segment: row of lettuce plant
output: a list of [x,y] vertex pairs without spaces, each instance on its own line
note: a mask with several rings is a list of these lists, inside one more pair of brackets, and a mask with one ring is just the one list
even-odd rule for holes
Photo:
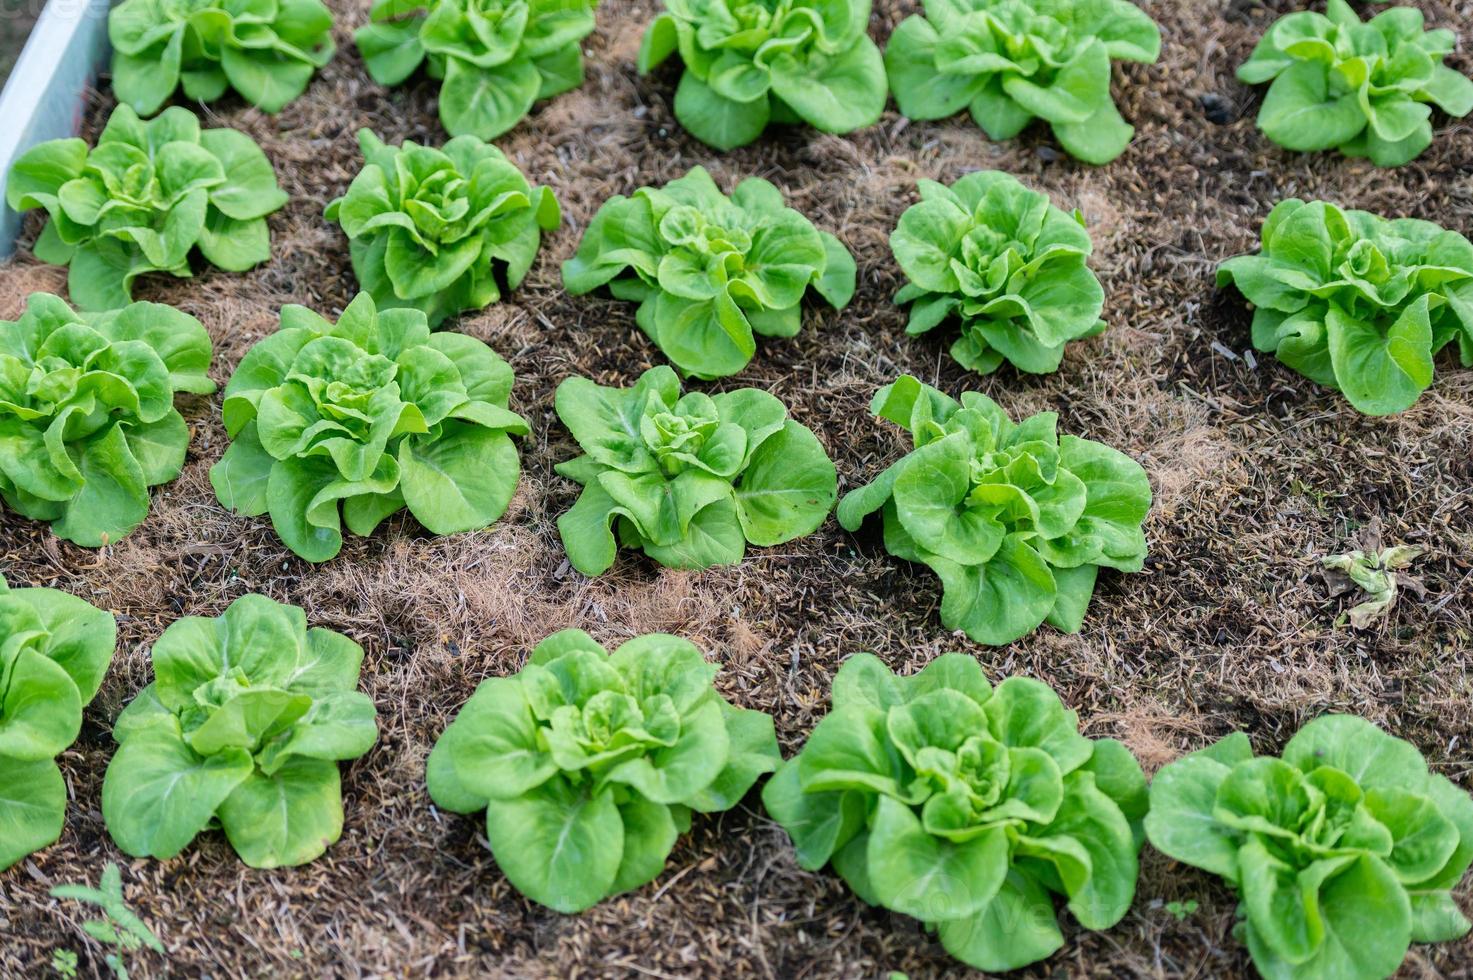
[[[1134,135],[1111,96],[1112,63],[1157,61],[1162,41],[1157,25],[1129,0],[930,0],[896,27],[883,54],[869,36],[870,0],[768,0],[762,3],[667,1],[644,35],[636,65],[645,75],[675,55],[682,65],[673,111],[690,134],[723,151],[753,142],[772,123],[806,123],[824,132],[847,133],[876,123],[891,93],[905,117],[938,120],[966,110],[992,140],[1010,140],[1036,119],[1047,124],[1063,149],[1082,161],[1101,165],[1120,156]],[[1431,145],[1430,105],[1458,118],[1473,110],[1473,82],[1441,63],[1456,41],[1450,30],[1424,31],[1422,13],[1410,7],[1391,8],[1364,24],[1345,0],[1330,0],[1327,13],[1293,12],[1273,24],[1237,76],[1248,85],[1273,81],[1258,120],[1267,137],[1293,151],[1334,149],[1389,167],[1408,163]],[[595,30],[595,0],[376,0],[354,39],[371,78],[385,86],[401,85],[421,70],[439,83],[438,114],[450,135],[493,139],[515,126],[536,103],[580,86],[585,78],[581,42]],[[265,0],[246,6],[218,0],[126,0],[110,13],[114,86],[120,101],[147,115],[157,111],[178,88],[191,100],[212,101],[231,88],[264,111],[275,112],[303,93],[314,72],[333,57],[332,14],[319,0]]]
[[1003,972],[1043,960],[1064,945],[1052,898],[1058,894],[1080,927],[1097,931],[1117,924],[1133,905],[1142,844],[1220,877],[1239,899],[1236,933],[1263,977],[1379,980],[1399,970],[1412,943],[1446,942],[1468,934],[1470,926],[1451,894],[1473,861],[1473,798],[1428,767],[1418,748],[1359,717],[1331,714],[1305,724],[1277,756],[1257,756],[1241,731],[1161,769],[1150,783],[1121,742],[1081,736],[1077,718],[1044,683],[1013,676],[992,687],[972,657],[946,654],[911,677],[896,677],[878,658],[860,653],[844,663],[833,681],[832,708],[797,754],[780,767],[761,792],[766,809],[790,835],[803,868],[831,866],[863,901],[921,920],[952,956],[977,969]]
[[[308,562],[327,561],[341,551],[343,528],[364,536],[402,509],[436,535],[483,529],[502,517],[515,491],[521,466],[511,437],[529,434],[529,424],[509,408],[513,371],[489,346],[459,333],[431,333],[422,311],[379,308],[364,292],[333,323],[303,306],[284,306],[278,330],[249,349],[225,387],[222,414],[230,445],[208,474],[220,504],[245,516],[268,515],[281,542]],[[984,643],[1008,643],[1047,620],[1065,631],[1079,631],[1100,566],[1138,572],[1146,551],[1142,523],[1152,499],[1144,471],[1125,455],[1098,443],[1058,434],[1055,413],[1039,413],[1017,426],[986,396],[966,391],[959,402],[908,376],[876,394],[874,413],[909,430],[916,450],[846,497],[838,509],[842,525],[856,531],[868,513],[883,511],[885,547],[900,558],[929,565],[943,581],[942,621]],[[571,564],[591,577],[609,569],[621,544],[673,569],[739,563],[749,545],[770,547],[814,532],[835,508],[837,469],[817,437],[768,392],[746,387],[714,395],[684,392],[673,369],[658,366],[625,390],[570,377],[557,390],[555,410],[583,452],[556,468],[583,491],[557,525]],[[182,468],[190,434],[173,400],[177,391],[209,393],[210,339],[197,320],[171,308],[142,302],[107,314],[78,315],[54,295],[34,294],[21,321],[0,323],[0,367],[8,379],[0,426],[0,498],[21,514],[51,522],[57,535],[90,547],[120,540],[145,518],[151,485],[171,481]]]
[[[46,141],[17,159],[6,180],[6,202],[17,211],[43,210],[47,218],[32,250],[43,261],[69,266],[70,297],[82,310],[101,311],[120,308],[131,302],[133,280],[152,271],[189,278],[194,249],[211,265],[241,273],[271,258],[267,217],[287,203],[268,158],[248,136],[231,128],[203,129],[191,111],[175,107],[146,122],[125,104],[114,110],[93,148],[77,137]],[[498,149],[472,136],[454,137],[441,150],[408,142],[392,148],[365,129],[358,136],[365,163],[343,196],[329,203],[324,216],[343,227],[357,281],[383,309],[409,307],[423,312],[433,327],[464,311],[481,309],[503,298],[502,287],[517,288],[533,265],[543,234],[561,227],[561,208],[549,187],[534,187]]]
[[[226,387],[223,414],[232,445],[210,473],[220,503],[245,515],[268,514],[287,547],[312,562],[332,558],[341,547],[342,526],[364,535],[402,508],[435,534],[484,528],[502,515],[517,485],[518,457],[509,437],[528,433],[527,423],[509,410],[512,370],[489,347],[464,335],[431,332],[424,312],[407,306],[381,310],[365,292],[333,324],[303,307],[284,307],[279,331],[250,350]],[[908,376],[878,392],[872,411],[908,430],[914,450],[839,503],[839,522],[851,532],[878,511],[891,553],[930,566],[943,582],[942,621],[984,643],[1007,643],[1047,621],[1065,630],[1079,630],[1100,567],[1137,572],[1143,564],[1150,487],[1140,466],[1109,447],[1056,432],[1057,416],[1044,412],[1016,425],[987,397],[968,391],[958,401]],[[571,562],[587,575],[605,572],[622,543],[670,567],[703,567],[740,561],[747,545],[772,546],[815,531],[832,508],[838,490],[834,467],[819,441],[770,394],[747,388],[716,395],[684,393],[674,371],[660,367],[625,391],[570,378],[559,389],[555,407],[584,452],[557,469],[585,489],[558,526]],[[0,498],[26,516],[54,522],[57,534],[91,547],[119,539],[145,518],[149,487],[175,478],[183,464],[189,431],[173,402],[175,392],[211,393],[209,338],[196,320],[167,307],[143,303],[102,314],[75,314],[57,298],[38,293],[19,322],[3,324],[7,437],[0,458]],[[1259,303],[1254,339],[1276,339],[1288,364],[1320,368],[1365,411],[1405,408],[1430,379],[1432,352],[1458,338],[1467,357],[1473,280],[1473,244],[1424,222],[1386,222],[1358,213],[1286,201],[1264,227],[1269,254],[1232,260],[1223,270]],[[1024,199],[1041,228],[1066,242],[1048,254],[1079,270],[1071,219],[1003,179],[983,174],[966,189],[985,208],[994,197]],[[922,206],[957,214],[959,193],[937,186]],[[1305,264],[1323,260],[1330,288],[1304,289]],[[1383,255],[1407,257],[1415,245],[1426,265],[1392,266]],[[1015,350],[1016,336],[992,330],[984,337]]]
[[[676,180],[605,201],[585,230],[574,256],[562,264],[562,284],[575,296],[606,288],[614,297],[637,302],[635,322],[682,374],[707,380],[737,374],[753,360],[758,336],[791,337],[800,333],[804,298],[810,293],[839,310],[852,301],[857,277],[855,259],[839,239],[787,205],[780,190],[762,178],[745,179],[726,196],[703,167]],[[1262,226],[1262,252],[1222,263],[1218,284],[1234,284],[1255,306],[1253,344],[1319,383],[1339,390],[1362,413],[1386,414],[1405,410],[1431,384],[1436,353],[1456,341],[1463,365],[1473,365],[1473,243],[1426,220],[1388,219],[1319,202],[1288,200],[1278,204]],[[97,311],[126,306],[136,276],[156,270],[189,277],[191,250],[225,269],[242,271],[270,257],[266,215],[286,202],[267,158],[247,136],[230,129],[201,130],[195,116],[177,107],[146,123],[124,105],[113,114],[94,149],[76,138],[43,143],[16,161],[5,188],[10,205],[48,213],[34,250],[41,259],[70,265],[70,293],[80,308]],[[985,375],[1006,362],[1030,374],[1057,371],[1068,343],[1103,331],[1104,290],[1088,263],[1094,248],[1080,212],[1067,213],[1008,174],[980,170],[947,185],[919,180],[919,202],[902,213],[889,242],[907,282],[894,299],[909,309],[908,334],[956,329],[950,353],[960,364]],[[549,187],[534,187],[499,150],[473,136],[455,137],[441,150],[408,142],[393,148],[366,129],[358,134],[365,166],[325,212],[347,235],[356,278],[381,309],[417,309],[434,329],[450,317],[496,303],[525,280],[545,234],[561,226],[561,208]]]
[[[863,652],[846,660],[832,681],[831,708],[793,758],[783,761],[770,715],[731,704],[713,685],[719,669],[685,639],[659,633],[632,638],[611,652],[579,629],[546,637],[516,674],[484,679],[436,742],[425,765],[430,798],[447,812],[485,813],[486,841],[501,872],[528,899],[568,914],[654,881],[695,814],[729,811],[767,774],[761,803],[791,839],[799,865],[814,871],[830,865],[862,901],[920,920],[954,958],[985,971],[1007,971],[1044,960],[1065,945],[1055,895],[1084,930],[1108,930],[1132,908],[1143,844],[1221,877],[1240,899],[1237,934],[1263,976],[1378,980],[1399,969],[1411,944],[1457,940],[1471,928],[1452,896],[1473,859],[1473,798],[1427,766],[1417,747],[1356,716],[1329,715],[1307,723],[1276,756],[1257,756],[1241,732],[1167,765],[1150,782],[1122,742],[1082,736],[1078,718],[1045,683],[1017,675],[992,686],[974,657],[946,653],[912,676],[897,676],[877,657]],[[364,650],[342,634],[308,625],[301,609],[247,594],[216,617],[186,617],[171,624],[151,646],[154,680],[130,701],[112,728],[119,746],[104,775],[101,814],[114,843],[129,855],[170,859],[206,830],[220,829],[244,863],[262,869],[314,861],[341,836],[344,820],[338,763],[366,755],[378,738],[374,703],[357,689]],[[114,619],[79,599],[50,589],[8,589],[0,581],[0,608],[9,636],[0,653],[8,693],[0,707],[0,822],[12,830],[0,843],[0,870],[55,841],[62,830],[67,793],[54,757],[72,743],[114,652]]]

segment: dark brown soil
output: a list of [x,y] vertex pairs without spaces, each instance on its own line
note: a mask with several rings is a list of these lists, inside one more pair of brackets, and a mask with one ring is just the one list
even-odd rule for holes
[[[466,318],[459,328],[493,344],[517,369],[513,406],[532,420],[520,492],[507,516],[486,532],[435,539],[403,518],[319,568],[294,559],[263,521],[235,518],[216,503],[205,473],[226,446],[215,398],[184,406],[196,434],[182,479],[156,492],[151,517],[131,538],[101,552],[75,548],[10,513],[0,517],[0,569],[13,583],[62,587],[117,613],[121,650],[76,746],[61,759],[73,796],[63,840],[0,877],[0,975],[42,976],[55,948],[79,949],[85,975],[102,975],[98,948],[80,933],[81,908],[46,897],[52,884],[97,878],[105,861],[122,861],[129,898],[166,941],[169,955],[134,957],[141,973],[226,977],[416,975],[857,977],[955,975],[957,967],[908,920],[860,905],[833,875],[800,871],[782,832],[762,815],[755,796],[725,817],[698,819],[655,884],[571,918],[523,901],[498,874],[475,820],[436,812],[423,789],[423,758],[479,679],[516,670],[531,644],[555,628],[577,624],[610,641],[658,629],[691,637],[725,665],[719,682],[734,702],[771,711],[790,752],[826,710],[828,681],[845,656],[870,649],[904,672],[951,648],[971,651],[994,678],[1025,672],[1054,684],[1091,734],[1123,737],[1150,769],[1240,726],[1273,751],[1303,722],[1325,711],[1356,711],[1415,741],[1443,773],[1469,786],[1473,732],[1473,374],[1444,356],[1435,386],[1405,415],[1374,421],[1265,356],[1250,359],[1246,310],[1211,281],[1219,260],[1256,247],[1259,221],[1284,196],[1320,197],[1389,215],[1415,215],[1473,234],[1473,120],[1440,125],[1433,148],[1413,165],[1391,172],[1332,155],[1292,156],[1265,142],[1252,123],[1260,95],[1232,78],[1257,36],[1292,0],[1147,0],[1167,42],[1160,64],[1117,71],[1118,100],[1139,135],[1119,161],[1095,170],[1061,157],[1043,130],[997,146],[963,118],[921,125],[888,112],[879,125],[844,138],[791,128],[722,157],[686,137],[670,113],[676,70],[640,80],[632,67],[651,0],[609,0],[587,45],[588,84],[538,110],[500,143],[535,182],[553,185],[569,218],[511,301]],[[896,430],[867,417],[871,391],[905,371],[949,389],[980,388],[1017,416],[1057,409],[1065,430],[1113,444],[1143,462],[1155,489],[1146,572],[1105,578],[1080,636],[1045,629],[1003,649],[981,648],[939,626],[937,579],[888,557],[872,532],[851,537],[831,522],[813,536],[704,574],[670,573],[627,553],[609,575],[590,581],[567,569],[553,523],[575,490],[551,471],[573,448],[551,410],[554,386],[572,373],[625,384],[659,359],[624,302],[563,294],[557,269],[604,198],[675,177],[699,162],[726,185],[760,173],[857,252],[862,285],[846,312],[814,307],[799,338],[765,342],[745,373],[712,387],[770,387],[824,440],[847,487],[865,482],[902,449]],[[218,834],[206,834],[179,859],[129,861],[108,842],[98,807],[115,714],[149,678],[147,644],[176,616],[214,613],[250,590],[307,607],[311,622],[349,633],[367,648],[363,685],[378,704],[383,735],[373,752],[344,769],[346,833],[324,858],[303,869],[248,871]],[[1007,170],[1088,216],[1111,329],[1071,348],[1057,375],[969,377],[946,357],[944,339],[907,340],[890,298],[900,281],[886,238],[921,177],[949,180],[980,166]],[[226,101],[207,113],[261,141],[293,199],[272,221],[274,260],[252,273],[144,282],[138,297],[172,303],[201,318],[215,339],[220,382],[290,301],[335,313],[355,292],[343,237],[320,214],[359,169],[354,130],[370,125],[388,140],[442,141],[430,81],[386,92],[368,80],[348,38],[367,4],[341,4],[340,56],[277,118]],[[1231,932],[1234,901],[1222,887],[1147,850],[1135,908],[1115,930],[1088,934],[1066,919],[1067,946],[1027,976],[1241,977],[1252,970]],[[1428,549],[1413,570],[1427,587],[1369,632],[1333,625],[1348,603],[1330,596],[1315,567],[1378,516],[1388,539]],[[29,291],[61,288],[65,276],[23,255],[0,269],[0,316],[16,316]],[[1405,976],[1473,976],[1473,941],[1413,950]],[[1473,74],[1471,0],[1418,0],[1436,26],[1462,27],[1464,50],[1449,63]],[[881,40],[916,4],[880,2],[871,31]],[[1190,898],[1201,908],[1180,922],[1162,905]],[[111,102],[101,96],[88,123],[95,133]]]

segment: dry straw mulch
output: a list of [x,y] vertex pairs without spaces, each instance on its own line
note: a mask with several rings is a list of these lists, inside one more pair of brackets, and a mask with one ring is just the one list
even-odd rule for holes
[[[653,2],[610,0],[587,47],[588,84],[538,109],[500,144],[533,180],[554,187],[569,218],[510,301],[464,319],[459,328],[492,344],[517,370],[512,406],[533,421],[520,491],[506,517],[484,532],[434,539],[403,518],[315,569],[284,551],[266,521],[235,518],[215,503],[205,472],[226,446],[215,398],[185,405],[195,435],[182,479],[157,491],[149,520],[121,544],[95,553],[56,542],[42,526],[0,515],[0,570],[15,583],[65,588],[118,614],[121,652],[76,746],[61,759],[73,796],[63,840],[0,878],[0,976],[41,976],[54,947],[83,948],[78,907],[46,897],[52,884],[95,877],[115,859],[98,807],[115,714],[148,679],[147,644],[176,616],[214,613],[251,590],[306,607],[311,622],[349,633],[368,649],[362,684],[380,706],[381,741],[344,772],[345,835],[322,859],[300,870],[250,872],[219,835],[206,834],[178,860],[125,862],[128,896],[167,941],[170,958],[137,957],[143,973],[227,977],[412,975],[873,977],[896,968],[916,977],[959,972],[912,922],[861,906],[831,874],[801,872],[781,831],[761,815],[755,796],[727,815],[698,820],[656,883],[573,918],[524,902],[497,872],[474,820],[435,812],[423,788],[423,761],[435,738],[481,678],[515,671],[533,642],[557,627],[580,625],[607,642],[658,629],[687,635],[725,665],[718,684],[736,703],[771,711],[789,752],[827,709],[827,684],[845,655],[871,649],[904,672],[951,648],[971,651],[994,678],[1022,672],[1054,684],[1094,736],[1121,736],[1149,769],[1240,726],[1273,751],[1304,721],[1326,711],[1356,711],[1417,742],[1441,772],[1469,786],[1473,706],[1467,673],[1473,616],[1473,377],[1444,356],[1434,388],[1405,415],[1374,421],[1267,357],[1252,359],[1243,303],[1213,289],[1219,260],[1256,247],[1258,223],[1281,197],[1315,197],[1473,232],[1473,121],[1446,121],[1423,159],[1391,173],[1331,155],[1293,156],[1268,145],[1252,125],[1260,95],[1232,79],[1262,29],[1294,0],[1143,0],[1166,37],[1162,62],[1117,70],[1116,93],[1138,140],[1116,163],[1095,170],[1060,157],[1041,130],[993,145],[964,118],[921,125],[887,113],[879,125],[844,138],[788,128],[723,157],[685,137],[670,111],[676,67],[640,80],[632,63]],[[574,450],[551,410],[554,386],[572,373],[624,384],[658,360],[625,302],[562,293],[557,269],[604,198],[675,177],[699,162],[725,185],[758,173],[859,256],[858,299],[842,314],[815,305],[797,339],[763,341],[749,370],[712,388],[757,385],[774,391],[825,442],[847,487],[865,482],[901,450],[898,432],[866,415],[871,391],[906,371],[953,391],[977,387],[1016,415],[1056,409],[1064,430],[1113,444],[1144,463],[1156,493],[1145,573],[1105,576],[1081,636],[1044,629],[1004,649],[980,648],[940,628],[936,578],[888,557],[873,532],[851,537],[831,522],[813,536],[704,574],[665,572],[633,555],[593,582],[566,568],[553,523],[576,489],[551,471]],[[900,282],[886,239],[920,177],[948,180],[981,167],[1005,169],[1087,216],[1107,297],[1108,333],[1071,346],[1057,375],[970,377],[948,360],[943,337],[909,340],[890,298]],[[277,307],[293,301],[335,314],[355,292],[344,239],[320,214],[360,168],[354,131],[368,125],[389,141],[441,142],[431,81],[386,92],[368,80],[349,40],[367,5],[339,3],[341,52],[300,99],[273,118],[229,101],[205,110],[210,124],[240,127],[263,144],[293,200],[272,222],[274,260],[252,273],[144,282],[138,296],[174,304],[201,318],[217,344],[216,376],[222,383],[248,347],[275,328]],[[1231,934],[1234,901],[1223,888],[1146,850],[1135,909],[1111,932],[1087,933],[1068,923],[1065,949],[1023,976],[1250,977],[1252,969]],[[1315,570],[1317,556],[1338,552],[1375,516],[1388,539],[1428,549],[1414,570],[1428,589],[1371,632],[1333,626],[1346,601],[1331,598]],[[65,277],[24,255],[0,269],[0,316],[16,316],[29,291],[61,288]],[[1406,976],[1473,975],[1473,942],[1414,949]],[[1461,29],[1465,49],[1448,63],[1473,74],[1471,0],[1419,0],[1433,24]],[[871,32],[881,40],[917,4],[878,3]],[[1201,909],[1180,923],[1161,905],[1189,898]],[[95,134],[112,103],[101,95],[88,120]],[[83,972],[102,970],[91,946]]]

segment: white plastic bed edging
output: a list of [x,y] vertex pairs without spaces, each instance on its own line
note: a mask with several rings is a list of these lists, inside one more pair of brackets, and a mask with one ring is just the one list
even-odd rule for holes
[[[51,139],[73,136],[80,130],[87,92],[108,54],[107,19],[109,0],[49,0],[43,9],[0,96],[0,186],[14,161],[35,144]],[[0,202],[0,258],[12,254],[20,227],[20,216]]]

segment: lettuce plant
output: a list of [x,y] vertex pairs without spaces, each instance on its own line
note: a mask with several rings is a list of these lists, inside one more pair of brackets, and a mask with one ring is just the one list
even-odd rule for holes
[[314,72],[328,63],[335,53],[332,13],[318,0],[252,0],[250,4],[217,0],[123,0],[109,15],[109,36],[113,48],[112,85],[118,100],[145,116],[154,114],[181,85],[187,99],[210,103],[231,88],[260,110],[273,114],[304,92]]
[[320,856],[341,835],[343,815],[338,761],[362,757],[378,738],[374,702],[356,690],[364,650],[340,632],[308,627],[302,609],[250,594],[233,602],[220,617],[185,617],[171,624],[151,647],[155,679],[120,714],[112,732],[120,746],[107,768],[102,789],[102,815],[115,844],[127,854],[167,859],[179,854],[202,830],[221,827],[238,855],[252,868],[304,865]]
[[369,536],[381,521],[405,507],[431,533],[446,534],[484,528],[501,516],[513,495],[519,475],[519,457],[509,435],[526,435],[528,423],[507,408],[513,377],[510,366],[484,343],[456,333],[431,334],[423,313],[412,309],[378,310],[369,294],[359,294],[334,324],[302,306],[283,306],[279,331],[256,344],[241,361],[225,390],[223,417],[232,444],[209,474],[220,503],[248,517],[267,513],[285,546],[309,562],[332,559],[341,549],[343,522],[355,534]]
[[806,217],[785,205],[780,191],[766,180],[753,177],[739,183],[730,198],[723,195],[705,169],[699,166],[661,188],[641,187],[632,197],[614,196],[601,207],[586,230],[574,257],[561,266],[566,291],[580,296],[606,284],[617,298],[639,301],[637,324],[682,372],[705,380],[735,374],[748,364],[755,353],[755,335],[794,337],[801,327],[800,302],[809,287],[837,310],[847,306],[855,291],[856,269],[853,257],[835,235],[816,229]]
[[685,67],[675,95],[674,111],[681,124],[699,140],[723,152],[753,142],[772,123],[805,122],[826,133],[847,133],[876,123],[886,104],[885,66],[878,49],[866,33],[871,11],[870,0],[770,0],[758,4],[725,0],[666,0],[665,9],[648,27],[638,57],[638,70],[645,75],[677,51]]
[[1080,736],[1077,717],[1045,683],[1011,676],[993,689],[974,658],[956,653],[940,656],[912,677],[897,677],[874,655],[860,653],[846,661],[833,679],[831,712],[817,725],[798,755],[784,763],[763,789],[764,807],[791,836],[801,866],[814,871],[829,863],[863,901],[923,920],[950,954],[978,970],[1006,971],[1045,959],[1063,945],[1050,893],[1062,894],[1082,927],[1107,929],[1122,919],[1134,897],[1147,796],[1145,777],[1130,752],[1116,740]]
[[1145,828],[1152,844],[1168,856],[1220,876],[1239,894],[1238,931],[1262,976],[1379,980],[1399,969],[1411,942],[1442,942],[1465,936],[1471,926],[1450,894],[1473,861],[1473,799],[1441,775],[1431,774],[1416,747],[1355,716],[1326,716],[1306,724],[1285,746],[1281,757],[1255,757],[1246,735],[1239,732],[1163,768],[1153,780]]
[[1346,0],[1328,0],[1327,14],[1300,10],[1282,17],[1269,28],[1248,61],[1238,68],[1237,77],[1246,84],[1271,83],[1258,116],[1258,126],[1270,140],[1288,149],[1305,152],[1338,149],[1347,156],[1368,157],[1378,166],[1399,167],[1418,157],[1432,142],[1431,105],[1436,105],[1452,116],[1463,117],[1473,110],[1473,81],[1441,63],[1457,43],[1452,30],[1423,31],[1424,15],[1413,7],[1392,7],[1363,23]]
[[67,593],[45,588],[10,589],[0,575],[0,686],[5,691],[0,703],[0,829],[0,871],[57,840],[63,828],[68,789],[54,758],[68,748],[80,733],[83,709],[96,694],[116,649],[114,617]]
[[1224,261],[1216,276],[1219,287],[1232,283],[1256,308],[1252,323],[1252,343],[1319,384],[1340,390],[1357,410],[1372,415],[1392,414],[1410,407],[1433,380],[1434,355],[1457,339],[1463,366],[1473,366],[1473,242],[1425,220],[1389,219],[1324,203],[1290,199],[1277,204],[1263,225],[1261,252]]
[[679,381],[672,369],[662,366],[647,370],[630,389],[607,388],[575,376],[558,385],[555,410],[585,453],[555,467],[558,473],[584,486],[578,501],[557,523],[571,565],[587,576],[599,575],[613,565],[619,545],[637,548],[667,568],[698,568],[740,562],[748,543],[770,547],[813,532],[827,518],[838,492],[835,467],[810,429],[788,418],[785,406],[770,394],[752,387],[710,396],[696,391],[681,396]]
[[145,520],[150,504],[149,487],[175,480],[185,461],[190,429],[174,406],[175,393],[211,394],[216,386],[207,376],[213,350],[207,332],[195,318],[167,306],[142,302],[102,314],[77,314],[62,300],[50,294],[34,293],[19,321],[0,321],[0,499],[13,510],[32,519],[52,522],[52,530],[60,537],[91,548],[118,541]]
[[495,860],[509,881],[528,898],[566,914],[581,911],[608,897],[640,887],[659,875],[678,835],[689,829],[692,812],[722,812],[737,804],[760,775],[773,771],[781,760],[770,715],[731,706],[711,685],[717,670],[690,641],[656,633],[629,639],[610,654],[582,630],[568,629],[542,640],[517,675],[484,680],[434,746],[427,763],[428,790],[437,807],[462,814],[486,810],[486,834]]
[[908,430],[915,449],[882,472],[872,483],[847,493],[836,512],[842,527],[855,532],[870,513],[882,512],[885,548],[900,559],[927,564],[942,580],[941,620],[948,629],[963,631],[976,642],[999,646],[1019,638],[1046,621],[1067,633],[1080,630],[1101,566],[1127,572],[1141,571],[1147,545],[1141,526],[1152,502],[1149,481],[1139,464],[1109,446],[1057,432],[1057,414],[1045,411],[1015,425],[995,403],[980,393],[964,392],[959,402],[907,375],[876,393],[871,412]]
[[1135,130],[1122,119],[1111,95],[1111,61],[1156,62],[1162,41],[1156,24],[1129,0],[925,0],[923,15],[912,15],[899,24],[887,44],[885,59],[891,89],[902,114],[913,119],[941,119],[968,107],[975,122],[994,140],[1011,140],[1036,117],[1048,123],[1063,150],[1085,163],[1104,164],[1116,158],[1127,148]]
[[1020,370],[1033,373],[1053,372],[1060,366],[1066,342],[1101,332],[1104,290],[1086,263],[1093,246],[1078,211],[1071,215],[1050,204],[1047,195],[1029,190],[1015,178],[995,170],[966,174],[950,187],[924,179],[918,184],[922,200],[904,212],[890,239],[892,251],[909,281],[896,296],[897,304],[911,304],[907,334],[922,334],[947,321],[959,320],[961,334],[951,347],[951,355],[962,365],[981,374],[991,373],[1006,359]]
[[400,147],[387,146],[366,128],[357,137],[366,163],[344,195],[328,204],[325,217],[341,224],[350,241],[350,258],[361,288],[371,294],[380,309],[411,307],[426,313],[432,329],[453,313],[484,308],[502,298],[499,278],[514,290],[524,279],[539,249],[542,231],[555,231],[561,223],[559,204],[549,187],[532,188],[520,171],[499,150],[473,136],[456,136],[441,150],[406,142]]
[[188,257],[195,246],[210,263],[229,271],[245,271],[271,257],[266,216],[286,203],[268,159],[247,135],[228,128],[201,130],[198,119],[186,109],[173,106],[146,123],[125,103],[114,110],[93,150],[80,138],[50,140],[33,147],[14,162],[7,181],[6,202],[15,211],[43,208],[50,217],[32,250],[43,261],[68,266],[71,301],[86,310],[116,309],[130,303],[134,278],[156,270],[180,277],[192,276]]
[[474,135],[488,141],[513,128],[536,103],[580,86],[585,78],[579,43],[595,29],[594,0],[375,0],[370,9],[370,22],[355,33],[356,44],[373,79],[386,87],[401,84],[425,62],[431,78],[442,80],[438,102],[440,120],[451,136]]

